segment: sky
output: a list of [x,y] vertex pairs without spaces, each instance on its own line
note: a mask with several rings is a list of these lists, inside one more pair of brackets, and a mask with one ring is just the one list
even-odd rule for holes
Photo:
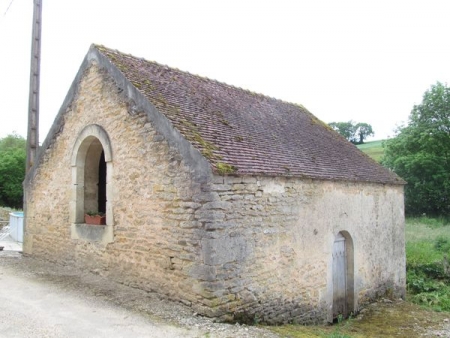
[[[290,102],[301,104],[324,122],[349,121],[370,123],[375,131],[374,140],[392,137],[396,128],[406,122],[414,105],[420,103],[424,92],[437,82],[450,84],[450,44],[447,39],[450,29],[450,1],[444,0],[409,1],[399,0],[313,0],[226,0],[132,0],[122,1],[100,0],[43,0],[40,100],[40,141],[44,140],[91,44],[96,43],[153,61]],[[0,138],[15,132],[26,137],[27,125],[33,0],[0,0]]]

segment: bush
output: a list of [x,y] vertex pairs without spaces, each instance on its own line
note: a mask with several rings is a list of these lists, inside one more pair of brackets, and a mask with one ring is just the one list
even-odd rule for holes
[[424,305],[433,309],[437,311],[450,311],[450,289],[443,287],[439,291],[429,292],[420,293],[413,296],[412,301],[417,304]]
[[26,148],[26,141],[20,136],[14,134],[6,137],[0,140],[0,205],[15,208],[22,208],[23,202],[23,192],[22,183],[25,176]]

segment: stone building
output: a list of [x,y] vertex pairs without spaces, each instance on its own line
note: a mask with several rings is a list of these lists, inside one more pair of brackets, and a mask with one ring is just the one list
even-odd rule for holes
[[[26,235],[23,252],[51,261],[82,267],[124,284],[159,293],[193,307],[198,313],[224,320],[257,320],[268,323],[300,322],[307,323],[330,321],[340,313],[346,315],[373,299],[384,294],[403,296],[405,291],[405,264],[403,187],[404,181],[369,158],[302,107],[187,73],[99,46],[93,45],[86,56],[37,158],[35,165],[26,178]],[[106,226],[85,225],[84,215],[89,210],[106,212]]]

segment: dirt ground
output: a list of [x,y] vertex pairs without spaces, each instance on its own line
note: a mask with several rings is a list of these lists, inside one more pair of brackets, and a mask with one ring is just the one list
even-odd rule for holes
[[3,312],[0,316],[0,337],[7,337],[146,337],[331,337],[337,333],[345,334],[350,337],[450,337],[450,313],[438,313],[425,310],[408,302],[400,301],[382,300],[363,309],[358,316],[337,326],[314,326],[288,325],[276,327],[236,325],[218,323],[198,315],[189,308],[180,303],[171,302],[158,295],[111,282],[103,277],[71,268],[23,256],[19,253],[2,251],[0,255],[0,306]]
[[154,293],[150,293],[115,283],[101,276],[60,265],[31,258],[12,251],[0,251],[0,337],[31,337],[35,338],[46,337],[134,337],[165,337],[278,337],[274,332],[257,327],[217,323],[196,314],[188,307],[180,303],[171,302]]

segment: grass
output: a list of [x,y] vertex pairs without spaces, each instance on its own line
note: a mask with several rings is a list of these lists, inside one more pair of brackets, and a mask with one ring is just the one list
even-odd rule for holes
[[379,141],[375,141],[367,142],[363,144],[357,145],[358,149],[359,149],[365,153],[378,162],[380,162],[382,157],[384,153],[384,149],[382,146],[383,140],[377,140]]
[[429,309],[424,308],[407,301],[395,303],[387,303],[381,302],[372,304],[365,308],[361,314],[354,318],[345,320],[339,324],[333,325],[312,326],[294,325],[285,325],[277,327],[266,327],[283,337],[298,338],[368,338],[391,337],[408,338],[420,336],[425,330],[424,328],[435,330],[439,329],[444,321],[449,317],[447,313],[443,312],[439,313]]
[[407,241],[406,245],[407,267],[407,287],[409,298],[414,303],[425,306],[437,311],[450,311],[450,268],[449,264],[450,250],[450,226],[447,220],[443,219],[434,219],[423,217],[408,219],[406,225],[406,237]]

